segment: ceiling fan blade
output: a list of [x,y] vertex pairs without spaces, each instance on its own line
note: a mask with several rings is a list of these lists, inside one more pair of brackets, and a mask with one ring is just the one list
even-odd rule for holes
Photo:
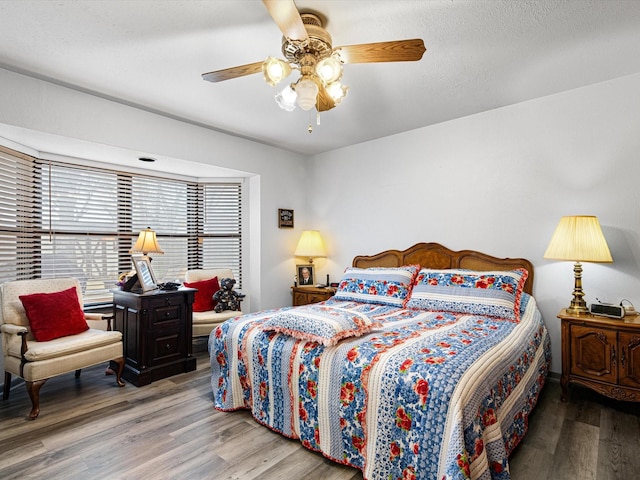
[[302,19],[297,9],[293,0],[262,0],[269,13],[282,32],[285,37],[291,40],[296,40],[303,41],[308,39],[308,35],[303,23]]
[[227,69],[219,70],[202,74],[202,78],[207,81],[214,82],[218,82],[236,78],[257,73],[262,71],[262,66],[264,62],[262,61],[250,64],[228,68]]
[[322,82],[318,77],[312,78],[318,87],[318,92],[316,100],[316,108],[318,112],[321,112],[329,110],[335,107],[336,103],[327,91]]
[[353,45],[347,46],[337,47],[333,50],[338,53],[342,61],[349,64],[358,63],[386,62],[403,61],[416,61],[421,59],[426,49],[422,39],[412,39],[408,40],[403,40]]

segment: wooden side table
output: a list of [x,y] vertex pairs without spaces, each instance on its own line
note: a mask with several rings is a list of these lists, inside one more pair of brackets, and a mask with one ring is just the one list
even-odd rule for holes
[[570,383],[578,383],[594,390],[603,395],[619,400],[639,402],[640,398],[640,317],[636,316],[616,319],[585,314],[577,315],[569,314],[563,309],[558,315],[561,321],[562,351],[562,374],[561,378],[562,402],[567,400],[568,387]]
[[311,304],[320,302],[330,299],[335,293],[335,288],[319,287],[303,287],[293,286],[292,288],[293,302],[293,306],[297,306]]
[[114,318],[114,328],[122,332],[125,362],[125,366],[122,377],[137,386],[143,386],[159,379],[186,372],[196,370],[196,358],[192,356],[192,305],[196,289],[184,288],[174,291],[156,290],[144,293],[136,293],[117,290],[113,290]]

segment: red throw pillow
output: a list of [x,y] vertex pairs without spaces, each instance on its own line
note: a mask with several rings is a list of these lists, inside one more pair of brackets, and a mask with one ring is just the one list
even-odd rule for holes
[[42,342],[62,337],[81,333],[89,329],[82,308],[79,303],[77,292],[75,286],[63,291],[51,293],[39,293],[19,296],[29,320],[31,331],[37,341]]
[[215,307],[217,302],[213,299],[213,295],[220,289],[218,277],[215,277],[211,279],[189,283],[184,281],[184,287],[194,288],[198,290],[195,294],[194,302],[192,308],[194,312],[200,312],[213,310]]

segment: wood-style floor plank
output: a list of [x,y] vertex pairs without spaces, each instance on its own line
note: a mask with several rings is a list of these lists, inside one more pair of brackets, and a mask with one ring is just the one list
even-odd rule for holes
[[[104,376],[104,365],[86,369],[78,380],[71,374],[50,379],[41,390],[41,415],[36,421],[24,420],[31,405],[23,385],[13,388],[9,400],[0,403],[0,479],[44,478],[59,479],[82,479],[91,478],[129,480],[182,479],[261,480],[363,480],[362,472],[353,468],[337,464],[301,446],[299,441],[286,438],[258,424],[247,411],[224,413],[213,409],[206,339],[198,339],[193,346],[198,363],[196,371],[164,379],[140,388],[128,384],[123,388],[117,388],[114,377]],[[510,459],[511,478],[515,480],[626,479],[639,477],[640,464],[640,405],[613,401],[581,387],[571,386],[569,403],[561,403],[558,380],[550,379],[530,420],[529,431]]]

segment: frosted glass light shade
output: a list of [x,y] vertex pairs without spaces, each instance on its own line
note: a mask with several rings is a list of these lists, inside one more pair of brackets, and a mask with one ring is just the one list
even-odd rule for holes
[[341,62],[332,56],[324,59],[319,62],[316,66],[316,72],[324,82],[325,84],[329,84],[340,79],[342,75],[342,66]]
[[301,109],[307,111],[315,106],[318,92],[318,87],[314,81],[309,78],[303,78],[298,81],[295,88],[297,95],[297,102]]
[[296,249],[294,253],[295,256],[305,257],[309,257],[309,262],[312,263],[313,258],[326,257],[326,250],[321,236],[319,230],[306,230],[308,231],[303,231],[300,238]]
[[276,103],[284,110],[288,111],[292,111],[295,109],[297,96],[296,92],[288,85],[279,93],[275,97]]
[[157,240],[155,232],[148,227],[140,232],[139,236],[136,242],[133,247],[129,251],[129,253],[143,253],[143,255],[147,255],[149,253],[155,253],[162,254],[164,253],[159,246]]
[[603,234],[597,216],[564,216],[560,221],[544,254],[544,258],[580,262],[612,263],[613,260],[605,238]]
[[342,85],[339,81],[335,81],[327,86],[327,91],[336,104],[340,103],[346,95],[348,91],[348,87]]
[[288,76],[291,72],[291,68],[288,63],[280,59],[273,57],[269,57],[262,63],[262,70],[265,80],[269,85],[274,86]]

